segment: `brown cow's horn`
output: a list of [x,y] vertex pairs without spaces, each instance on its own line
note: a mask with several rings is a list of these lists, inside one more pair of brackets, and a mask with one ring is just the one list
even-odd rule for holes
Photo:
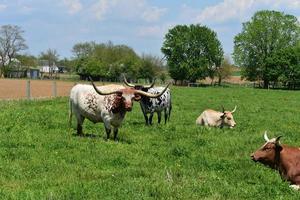
[[279,139],[283,136],[278,136],[275,140],[277,144],[279,141]]
[[153,94],[139,90],[136,90],[135,92],[136,94],[140,94],[140,95],[152,98],[157,98],[161,96],[168,88],[171,83],[170,83],[164,88],[163,92],[162,90],[159,94]]
[[265,131],[264,136],[265,141],[268,142],[269,142],[270,139],[269,139],[267,135],[267,131]]
[[126,75],[123,75],[124,79],[123,81],[125,85],[129,86],[130,87],[135,87],[135,85],[127,82],[127,80],[125,76]]
[[107,92],[103,92],[98,89],[95,85],[91,77],[89,77],[90,80],[92,85],[97,93],[101,95],[109,95],[114,94],[119,92],[120,91]]
[[235,104],[235,108],[230,112],[233,113],[236,111],[237,106]]

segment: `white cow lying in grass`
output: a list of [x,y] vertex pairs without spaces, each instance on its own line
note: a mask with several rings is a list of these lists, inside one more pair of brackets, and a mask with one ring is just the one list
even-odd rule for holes
[[208,126],[224,128],[222,127],[227,126],[233,128],[236,124],[233,118],[233,115],[232,115],[236,110],[236,105],[233,111],[225,111],[224,107],[222,105],[222,112],[216,111],[211,109],[207,109],[204,111],[203,111],[201,115],[197,118],[196,123],[198,125]]

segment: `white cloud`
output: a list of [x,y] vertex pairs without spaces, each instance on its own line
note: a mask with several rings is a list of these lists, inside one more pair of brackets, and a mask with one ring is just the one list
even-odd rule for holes
[[175,23],[164,23],[166,24],[159,25],[147,26],[139,27],[137,32],[137,36],[141,37],[150,38],[163,38],[163,36],[167,33],[168,29],[169,29],[175,26],[177,24]]
[[94,4],[93,4],[91,9],[93,13],[94,16],[99,20],[103,20],[109,16],[117,16],[124,19],[141,19],[147,22],[153,22],[159,20],[163,15],[166,11],[168,9],[155,7],[149,5],[146,0],[99,0]]
[[7,7],[8,6],[4,4],[0,4],[0,11],[2,11],[6,9]]
[[289,7],[287,8],[295,9],[299,9],[300,7],[300,0],[282,0],[280,1],[282,5],[286,5]]
[[70,14],[74,14],[78,12],[82,9],[82,5],[80,1],[81,0],[63,0],[64,4],[68,7],[68,11]]
[[[223,22],[234,19],[242,20],[252,14],[254,10],[265,8],[274,9],[283,8],[296,9],[300,8],[300,0],[243,0],[223,0],[223,1],[215,5],[207,7],[200,11],[200,13],[196,15],[196,21],[204,23],[207,22]],[[184,9],[186,10],[188,9],[185,5]]]
[[112,7],[115,5],[116,5],[116,0],[100,0],[92,6],[92,10],[94,13],[95,17],[99,20],[103,20],[110,9]]
[[150,22],[156,21],[160,19],[162,15],[163,16],[167,10],[166,8],[150,7],[150,8],[145,10],[142,15],[142,17],[145,21]]
[[138,36],[143,37],[158,37],[162,35],[162,28],[159,26],[147,26],[145,27],[140,27],[138,31]]
[[201,12],[197,17],[197,21],[202,22],[210,21],[219,22],[223,22],[232,19],[236,18],[240,18],[253,6],[254,0],[224,0],[224,1],[216,5],[207,7],[203,10]]

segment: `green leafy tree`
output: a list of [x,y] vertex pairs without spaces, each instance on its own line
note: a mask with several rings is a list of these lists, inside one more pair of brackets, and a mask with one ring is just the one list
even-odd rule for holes
[[74,72],[75,70],[75,68],[76,60],[72,59],[64,58],[58,61],[58,65],[61,66],[65,67],[65,70],[69,72]]
[[139,70],[139,78],[145,79],[151,82],[153,81],[154,77],[158,76],[159,74],[162,70],[162,65],[161,59],[155,56],[149,55],[144,55],[146,54],[142,55],[141,62]]
[[270,58],[279,50],[294,46],[300,38],[300,32],[299,23],[295,16],[285,14],[281,12],[264,10],[255,13],[251,20],[243,24],[242,32],[235,36],[234,41],[234,51],[233,56],[236,64],[243,67],[243,77],[244,77],[251,81],[260,80],[264,80],[264,88],[268,87],[270,81],[277,81],[278,75],[275,74],[280,74],[277,70],[276,65],[270,65]]
[[76,59],[85,58],[91,56],[93,54],[96,44],[95,42],[85,42],[83,43],[78,43],[73,46],[72,51],[72,52]]
[[23,67],[25,68],[36,67],[38,65],[37,58],[35,56],[31,55],[26,55],[27,54],[23,55],[16,55],[16,59],[18,59]]
[[138,74],[138,68],[140,60],[139,56],[135,53],[133,49],[125,45],[115,45],[111,42],[98,44],[93,42],[87,43],[80,43],[73,46],[73,51],[75,58],[75,67],[76,71],[82,78],[86,78],[86,76],[92,75],[93,77],[98,78],[114,81],[118,81],[122,73],[125,73],[132,78],[136,78]]
[[274,70],[270,70],[270,72],[269,76],[273,76],[274,77],[289,87],[289,89],[294,89],[296,85],[300,83],[300,42],[298,45],[279,50],[269,58],[266,60],[267,64],[265,64]]
[[230,59],[229,57],[225,57],[221,64],[216,70],[217,75],[218,79],[218,85],[220,86],[223,79],[229,78],[232,73],[233,69],[232,63],[231,65]]
[[188,80],[194,82],[198,79],[202,79],[208,76],[210,70],[215,66],[219,66],[223,58],[223,52],[221,44],[217,38],[216,33],[207,27],[203,26],[197,24],[188,26],[186,25],[178,25],[171,29],[169,31],[165,36],[165,40],[161,49],[164,54],[166,58],[169,69],[170,76],[177,82],[177,80]]

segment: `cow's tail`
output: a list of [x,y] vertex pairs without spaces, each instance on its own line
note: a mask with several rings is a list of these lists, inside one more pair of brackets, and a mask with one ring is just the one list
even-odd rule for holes
[[72,107],[72,102],[70,98],[69,101],[69,125],[71,128],[72,122],[72,117],[73,111],[72,109],[73,105]]
[[168,120],[170,120],[171,113],[172,107],[172,102],[170,97],[170,103],[168,116]]

